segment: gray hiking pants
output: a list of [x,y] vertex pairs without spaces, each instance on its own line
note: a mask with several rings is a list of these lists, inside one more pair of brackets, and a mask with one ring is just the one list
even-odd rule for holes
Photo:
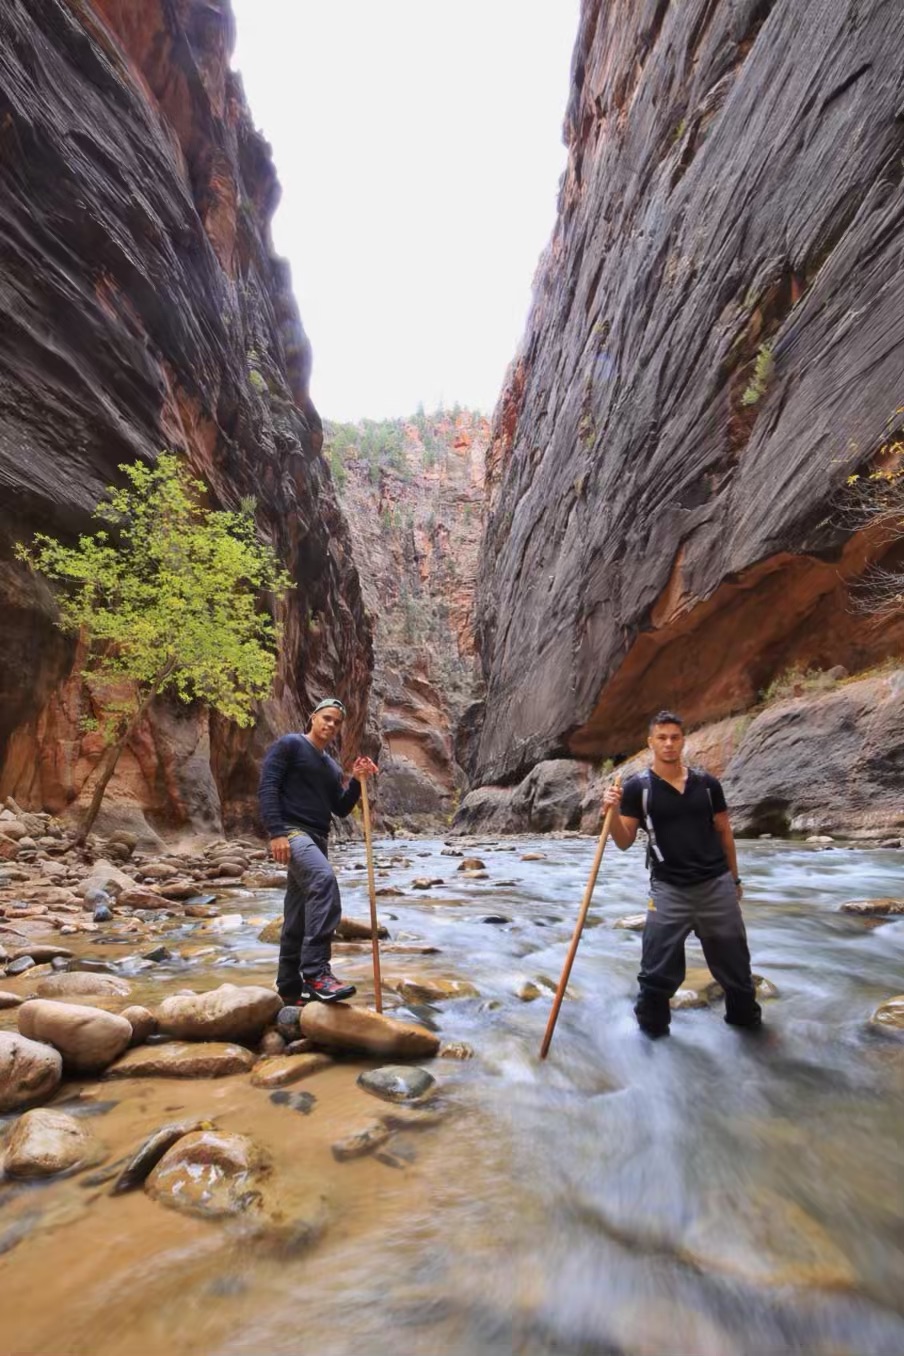
[[726,1021],[738,1025],[755,1025],[760,1019],[760,1009],[755,997],[746,932],[732,875],[726,873],[714,879],[687,886],[681,886],[654,880],[651,884],[652,907],[648,909],[643,935],[641,970],[639,974],[640,994],[636,1010],[640,1018],[668,1025],[669,1015],[668,1001],[682,984],[686,974],[685,941],[692,931],[699,938],[708,967],[726,994]]
[[284,916],[276,987],[287,1003],[296,1002],[300,995],[302,976],[313,979],[330,961],[332,936],[341,919],[340,892],[334,872],[327,858],[327,839],[306,831],[291,831],[287,889],[284,904]]

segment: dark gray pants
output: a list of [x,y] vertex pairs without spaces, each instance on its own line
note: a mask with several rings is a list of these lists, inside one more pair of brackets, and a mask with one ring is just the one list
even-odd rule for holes
[[685,942],[692,930],[699,938],[709,969],[726,994],[726,1020],[734,1025],[753,1026],[760,1021],[760,1008],[755,997],[746,932],[733,879],[728,872],[715,879],[688,886],[679,886],[655,880],[651,884],[652,907],[648,910],[643,935],[642,963],[639,975],[640,993],[636,1009],[640,1022],[667,1028],[670,1016],[669,1001],[686,978]]
[[276,988],[287,1003],[295,1002],[300,997],[302,976],[313,979],[330,961],[332,936],[341,918],[340,892],[334,872],[327,858],[327,838],[293,830],[290,836],[290,859],[288,869],[288,886],[284,903],[284,917]]

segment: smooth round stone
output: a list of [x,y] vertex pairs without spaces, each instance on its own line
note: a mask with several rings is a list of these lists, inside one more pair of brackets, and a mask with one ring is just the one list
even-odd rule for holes
[[3,1165],[6,1175],[16,1178],[47,1177],[73,1168],[90,1157],[96,1148],[92,1134],[79,1121],[63,1112],[46,1109],[26,1111],[16,1122],[7,1140]]
[[60,1052],[67,1070],[90,1073],[102,1071],[127,1048],[133,1034],[131,1024],[121,1016],[90,1005],[73,1004],[41,998],[27,1001],[16,1011],[20,1033],[30,1039],[45,1042]]
[[380,1068],[362,1073],[357,1080],[359,1086],[376,1096],[392,1102],[406,1102],[419,1100],[427,1095],[435,1085],[436,1079],[427,1071],[416,1066],[387,1065]]
[[1,1032],[0,1037],[0,1113],[14,1111],[49,1098],[56,1090],[62,1078],[62,1059],[58,1051],[49,1045],[12,1032]]
[[93,921],[97,923],[104,923],[113,920],[113,913],[109,906],[105,904],[100,904],[94,909],[93,916]]
[[35,966],[36,962],[30,955],[24,955],[11,962],[7,965],[6,972],[9,977],[14,977],[27,971]]
[[276,1022],[279,1033],[284,1039],[290,1042],[301,1038],[301,1009],[296,1005],[286,1005],[281,1008],[276,1017]]

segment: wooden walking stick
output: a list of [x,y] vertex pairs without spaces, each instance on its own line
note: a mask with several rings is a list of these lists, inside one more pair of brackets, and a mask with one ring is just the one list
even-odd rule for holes
[[364,829],[371,923],[375,1000],[375,1011],[382,1014],[382,995],[377,913],[369,799],[366,777],[361,777],[361,798]]
[[[555,996],[540,1050],[540,1060],[545,1059],[548,1053],[555,1027],[583,930],[606,844],[610,833],[612,818],[616,810],[616,806],[611,806],[605,816],[590,874],[575,927],[570,947]],[[618,790],[621,785],[621,781],[618,777],[614,784]]]

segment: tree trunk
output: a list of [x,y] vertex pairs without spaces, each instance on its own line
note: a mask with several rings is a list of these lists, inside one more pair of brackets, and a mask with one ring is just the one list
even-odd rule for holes
[[77,845],[83,846],[100,810],[107,786],[112,777],[121,754],[151,702],[158,694],[165,681],[172,671],[173,665],[170,661],[160,673],[144,696],[115,744],[109,748],[103,760],[100,773],[85,820],[75,840]]

